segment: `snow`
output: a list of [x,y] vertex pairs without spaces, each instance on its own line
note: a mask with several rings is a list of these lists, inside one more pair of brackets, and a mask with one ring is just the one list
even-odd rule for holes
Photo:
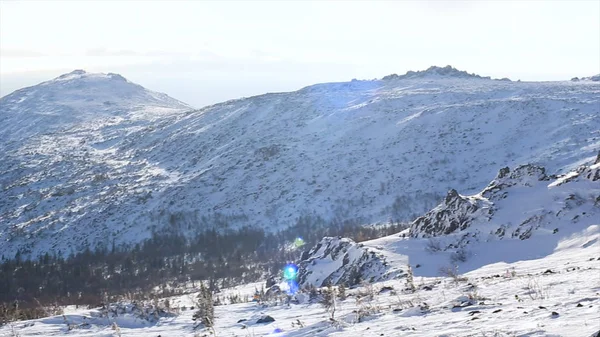
[[[230,101],[190,112],[185,104],[142,88],[114,74],[98,75],[78,72],[5,96],[0,102],[0,253],[9,256],[19,249],[34,256],[52,249],[67,254],[114,238],[117,244],[132,244],[148,237],[149,229],[166,227],[170,214],[176,214],[185,229],[190,222],[207,229],[215,215],[231,216],[231,229],[245,224],[274,230],[294,224],[298,215],[311,214],[328,219],[361,219],[364,223],[410,220],[435,206],[451,187],[466,195],[480,191],[500,168],[532,162],[546,167],[550,175],[568,172],[593,157],[600,145],[600,83],[591,81],[565,82],[513,82],[484,79],[445,68],[434,68],[419,75],[381,80],[318,84],[295,92],[271,94]],[[55,193],[69,188],[74,193]]]
[[404,268],[395,268],[388,266],[382,254],[374,249],[370,249],[361,244],[358,244],[347,238],[341,238],[325,237],[315,247],[306,253],[299,265],[298,280],[298,285],[302,288],[309,286],[321,287],[330,284],[335,285],[344,284],[353,286],[356,283],[354,275],[359,274],[362,280],[367,280],[371,282],[397,278],[404,273]]
[[[424,267],[414,268],[417,291],[413,293],[403,292],[404,279],[374,283],[375,295],[372,301],[356,301],[357,295],[365,288],[347,289],[348,299],[336,303],[335,322],[329,320],[330,315],[321,304],[304,302],[300,304],[262,306],[256,303],[227,304],[215,307],[215,332],[220,336],[523,336],[590,336],[599,330],[598,318],[600,314],[600,225],[580,226],[567,235],[562,236],[548,252],[539,249],[533,239],[496,241],[485,253],[497,261],[474,268],[463,274],[464,281],[436,275],[422,275]],[[193,331],[192,311],[189,307],[194,294],[170,298],[172,307],[187,305],[188,309],[172,317],[164,317],[151,324],[127,315],[108,319],[94,318],[99,310],[67,308],[65,316],[70,324],[80,324],[86,321],[91,325],[67,331],[63,316],[12,323],[12,327],[21,336],[60,336],[113,336],[112,321],[116,322],[123,336],[201,336],[209,333],[205,330]],[[396,235],[368,242],[367,246],[379,246],[390,255],[401,254],[403,245],[412,245],[415,252],[420,243],[420,253],[409,257],[412,266],[416,262],[441,265],[440,257],[424,251],[424,239],[403,239]],[[504,254],[511,251],[524,252],[541,257],[517,261],[503,261]],[[261,284],[251,284],[227,290],[223,293],[237,293],[251,295]],[[356,311],[367,306],[377,308],[373,314],[358,321]],[[264,315],[272,316],[276,321],[266,324],[253,323]],[[0,327],[0,335],[11,336],[11,325]],[[384,286],[393,286],[395,292],[377,292]],[[238,323],[242,318],[248,321]]]
[[[348,299],[336,301],[335,317],[319,303],[311,303],[306,294],[297,294],[296,300],[286,305],[285,300],[231,304],[227,299],[230,294],[249,299],[264,283],[251,283],[224,290],[217,294],[224,304],[215,307],[215,334],[221,336],[590,336],[600,331],[600,193],[600,163],[590,164],[589,159],[584,165],[556,176],[547,174],[548,170],[536,165],[520,165],[513,169],[503,168],[477,191],[451,190],[441,203],[413,222],[411,228],[397,234],[357,244],[346,238],[325,238],[299,262],[299,281],[306,285],[321,285],[328,279],[338,284],[354,267],[359,270],[363,280],[374,282],[347,289]],[[114,336],[210,336],[211,330],[194,327],[192,306],[198,289],[191,284],[186,284],[187,294],[169,298],[173,312],[146,321],[131,312],[102,318],[99,309],[67,307],[64,315],[11,323],[0,327],[0,336]],[[118,168],[136,165],[131,158],[112,157],[124,149],[118,146],[123,140],[113,141],[108,137],[96,143],[98,156],[107,156],[105,164]],[[161,176],[169,184],[179,183],[186,178],[162,164],[151,168],[151,160],[144,159],[145,170]],[[53,193],[53,198],[78,194],[83,187],[72,183],[42,192]],[[155,191],[140,171],[135,171],[137,194]],[[15,225],[25,228],[52,218],[55,214],[51,212]],[[30,197],[23,192],[17,200],[26,199],[17,211],[22,214],[32,210]],[[118,187],[102,184],[98,194],[103,197],[118,194]],[[57,230],[69,237],[77,224],[65,221]],[[263,158],[282,151],[276,146],[258,151]],[[408,291],[406,284],[410,266],[416,291]],[[452,259],[457,249],[464,249],[467,258],[463,261]],[[101,171],[93,171],[100,182],[114,178]],[[23,178],[21,184],[35,184],[38,173]],[[256,323],[267,314],[276,320],[270,323]],[[439,250],[431,251],[431,240],[439,240]],[[89,207],[79,200],[78,209]],[[594,158],[582,152],[582,158]],[[132,307],[131,303],[123,303],[123,307]],[[91,200],[98,204],[106,199]],[[454,220],[459,221],[459,226],[452,226]],[[432,226],[424,231],[424,223]],[[210,168],[202,174],[211,174]]]

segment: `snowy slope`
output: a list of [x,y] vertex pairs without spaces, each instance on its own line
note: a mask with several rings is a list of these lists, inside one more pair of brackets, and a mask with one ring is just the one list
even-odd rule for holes
[[[429,70],[377,80],[313,85],[295,92],[271,94],[226,102],[187,113],[164,114],[166,107],[154,102],[155,111],[106,117],[100,122],[89,122],[84,112],[66,132],[36,133],[35,137],[17,137],[22,132],[37,131],[44,122],[26,106],[49,105],[47,96],[27,96],[19,91],[0,100],[0,116],[14,126],[4,127],[0,162],[0,253],[10,255],[20,248],[35,255],[50,250],[66,253],[91,245],[134,242],[148,237],[150,230],[166,227],[194,231],[211,226],[224,227],[224,221],[211,221],[221,214],[229,226],[246,225],[274,228],[291,225],[300,214],[344,219],[361,218],[365,222],[409,220],[435,206],[450,188],[471,194],[483,189],[500,167],[530,163],[545,166],[549,175],[566,172],[593,157],[600,144],[600,83],[594,81],[529,83],[492,80],[451,69],[434,67]],[[102,98],[93,104],[100,110],[84,109],[94,116],[103,115],[100,102],[115,98]],[[28,110],[29,127],[14,118]],[[57,90],[54,102],[64,102]]]
[[[580,167],[573,171],[556,177],[547,176],[544,168],[531,165],[522,165],[511,171],[508,167],[501,169],[496,178],[480,193],[469,196],[464,196],[451,189],[443,203],[413,222],[409,232],[412,237],[431,237],[444,236],[436,242],[440,249],[464,247],[474,241],[486,241],[509,238],[525,240],[537,235],[556,234],[571,228],[577,224],[588,226],[600,223],[600,159],[595,164]],[[549,242],[555,241],[548,237]]]
[[[430,265],[443,265],[438,256],[424,251],[425,239],[401,238],[396,235],[367,242],[368,246],[379,247],[391,256],[397,254],[406,260],[393,263],[415,265],[419,262],[425,266],[414,269],[415,292],[405,292],[405,279],[376,283],[370,288],[346,289],[347,299],[336,301],[335,321],[330,321],[331,313],[320,304],[306,302],[263,306],[253,302],[215,306],[215,331],[218,336],[500,336],[551,336],[596,337],[600,329],[598,318],[600,314],[600,255],[600,225],[585,226],[576,224],[569,234],[560,233],[547,251],[529,240],[501,240],[480,244],[489,247],[488,256],[492,256],[498,261],[468,270],[457,279],[422,273]],[[107,318],[99,318],[99,309],[66,308],[65,315],[13,323],[0,327],[0,336],[12,336],[14,331],[21,336],[113,336],[119,332],[124,336],[210,336],[211,331],[204,329],[193,330],[192,307],[195,294],[169,298],[170,307],[175,309],[176,315],[163,315],[155,320],[147,321],[128,314]],[[250,298],[260,284],[249,284],[236,287],[215,295],[224,298],[230,293]],[[520,261],[501,260],[504,254],[511,251],[527,252]],[[273,317],[275,322],[258,324],[257,319],[265,315]],[[413,248],[411,255],[402,255],[409,245]],[[370,291],[374,294],[373,300],[363,296]],[[118,327],[118,332],[112,328],[114,322]],[[394,290],[382,291],[384,286]]]
[[[357,244],[348,239],[326,238],[302,257],[299,279],[306,284],[346,281],[348,272],[356,268],[372,284],[346,290],[347,299],[336,299],[335,315],[315,301],[309,302],[307,294],[299,294],[287,305],[285,300],[231,304],[226,299],[229,294],[249,299],[261,283],[242,285],[214,294],[225,304],[215,306],[215,330],[196,328],[192,319],[195,293],[169,298],[169,311],[144,319],[130,311],[100,318],[100,309],[67,308],[65,315],[12,323],[0,327],[0,335],[42,336],[79,336],[120,334],[126,336],[209,336],[213,332],[220,336],[548,336],[596,337],[600,329],[600,159],[559,176],[548,176],[543,168],[527,164],[513,169],[504,168],[479,194],[464,196],[453,190],[444,202],[417,220],[405,232]],[[465,261],[451,261],[452,249],[444,249],[446,244],[462,237],[470,232],[469,242],[460,242],[469,254]],[[529,235],[508,235],[523,227],[523,219],[546,213],[542,221],[528,221]],[[483,236],[499,223],[522,224],[515,227],[507,226],[505,232]],[[451,219],[466,214],[470,220],[464,226],[453,226]],[[440,251],[431,251],[430,238],[445,240]],[[408,287],[406,270],[409,264],[414,274],[412,288]],[[493,212],[478,212],[474,205],[483,204]],[[266,314],[275,320],[269,323],[257,323]],[[385,280],[391,270],[400,276]],[[445,266],[455,275],[440,273]],[[154,300],[153,308],[163,302]],[[127,308],[135,305],[123,304]]]
[[[581,166],[573,171],[557,177],[546,177],[543,168],[527,165],[520,166],[513,170],[503,168],[495,179],[480,193],[470,196],[462,196],[452,189],[441,204],[415,220],[410,228],[399,234],[358,244],[349,239],[325,238],[315,247],[303,254],[300,264],[299,281],[301,286],[310,285],[322,286],[328,283],[356,285],[355,279],[372,282],[405,277],[408,264],[412,265],[416,274],[424,276],[436,276],[441,267],[457,268],[464,273],[489,264],[534,259],[552,254],[561,241],[579,232],[600,226],[600,154],[595,164]],[[587,246],[594,245],[598,239],[595,234],[590,234]],[[463,253],[464,261],[457,258],[457,250]]]

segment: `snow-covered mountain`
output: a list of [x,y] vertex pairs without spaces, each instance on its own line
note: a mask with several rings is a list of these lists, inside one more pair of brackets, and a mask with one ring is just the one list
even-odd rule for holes
[[[0,166],[0,254],[12,255],[20,248],[24,254],[59,250],[65,254],[91,246],[141,241],[162,228],[196,231],[211,227],[247,225],[274,228],[290,226],[300,214],[333,219],[361,218],[365,222],[411,219],[435,206],[451,187],[468,194],[482,190],[500,167],[531,163],[545,166],[548,175],[565,173],[594,157],[600,145],[600,83],[592,81],[520,82],[488,79],[449,68],[433,67],[427,70],[379,80],[318,84],[294,92],[270,94],[230,101],[183,114],[186,105],[136,86],[145,95],[122,95],[121,86],[133,85],[117,75],[94,75],[75,72],[30,88],[22,89],[0,100],[1,143]],[[105,83],[89,90],[88,81]],[[54,125],[56,110],[62,118]]]
[[150,91],[137,84],[130,82],[120,75],[111,73],[105,74],[88,73],[82,70],[76,70],[69,73],[31,87],[20,89],[2,98],[0,102],[1,111],[0,116],[0,136],[3,141],[0,146],[6,145],[7,140],[21,143],[28,137],[41,134],[49,134],[60,131],[64,128],[100,120],[113,118],[114,122],[121,122],[128,117],[134,119],[144,119],[146,114],[168,114],[193,108],[164,94]]

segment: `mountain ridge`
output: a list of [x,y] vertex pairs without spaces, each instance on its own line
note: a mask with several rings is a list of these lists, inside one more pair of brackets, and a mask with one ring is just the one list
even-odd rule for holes
[[[540,83],[476,80],[452,76],[440,81],[418,78],[318,84],[294,92],[269,94],[226,102],[196,110],[179,109],[127,110],[127,118],[111,116],[91,121],[77,121],[62,132],[34,132],[35,137],[22,137],[27,132],[13,132],[15,138],[0,145],[4,150],[0,162],[0,217],[4,226],[0,227],[1,254],[22,250],[24,256],[59,250],[65,254],[112,242],[129,245],[144,239],[152,232],[168,229],[191,233],[212,228],[223,230],[240,226],[255,226],[274,230],[287,227],[304,214],[327,221],[354,221],[360,223],[407,221],[435,206],[450,188],[473,193],[485,186],[500,166],[514,166],[528,162],[545,165],[551,174],[564,173],[589,160],[600,143],[597,107],[600,86],[592,82],[548,82]],[[19,128],[37,127],[35,119],[18,122]],[[9,101],[0,100],[1,119]],[[20,110],[23,102],[11,101],[12,109]],[[135,106],[124,101],[122,107]],[[107,114],[116,113],[109,106]]]

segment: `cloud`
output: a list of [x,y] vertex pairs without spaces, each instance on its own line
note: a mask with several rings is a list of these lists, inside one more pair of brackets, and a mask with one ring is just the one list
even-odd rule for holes
[[88,49],[85,53],[86,56],[102,57],[121,56],[138,56],[141,54],[140,53],[130,50],[111,50],[104,48],[95,48],[91,49]]
[[0,50],[0,57],[5,58],[14,58],[35,57],[42,57],[47,55],[40,52],[32,50],[18,49],[9,49],[3,48],[1,49]]

